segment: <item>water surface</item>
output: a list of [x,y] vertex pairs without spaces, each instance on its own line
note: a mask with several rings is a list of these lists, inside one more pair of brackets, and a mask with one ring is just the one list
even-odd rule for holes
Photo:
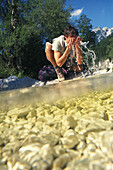
[[10,107],[14,107],[18,105],[26,105],[33,104],[36,102],[46,101],[49,102],[54,102],[54,101],[63,97],[68,97],[66,98],[75,97],[86,94],[93,91],[102,91],[109,89],[113,89],[113,73],[108,73],[110,74],[99,75],[101,76],[95,76],[79,79],[68,80],[57,84],[47,86],[39,87],[31,88],[33,87],[21,89],[16,90],[12,90],[3,92],[0,92],[0,103],[1,109],[6,109]]

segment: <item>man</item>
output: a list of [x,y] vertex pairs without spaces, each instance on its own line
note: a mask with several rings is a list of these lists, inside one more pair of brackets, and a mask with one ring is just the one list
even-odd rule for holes
[[62,66],[65,64],[68,57],[71,52],[74,45],[75,45],[76,51],[76,56],[77,64],[76,62],[72,69],[77,71],[78,72],[82,71],[83,69],[82,64],[83,60],[82,53],[80,47],[80,43],[81,39],[82,38],[78,37],[78,31],[75,27],[71,26],[67,26],[64,31],[64,35],[59,36],[59,37],[54,39],[53,42],[53,44],[50,44],[48,41],[46,44],[46,48],[45,50],[47,59],[52,63],[53,67],[54,67],[57,74],[58,80],[61,81],[65,80],[64,76],[62,72]]

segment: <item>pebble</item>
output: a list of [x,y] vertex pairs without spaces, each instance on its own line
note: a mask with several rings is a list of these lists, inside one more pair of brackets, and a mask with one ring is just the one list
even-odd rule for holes
[[113,169],[113,146],[112,148],[113,140],[113,131],[112,133],[113,125],[113,107],[112,103],[113,97],[113,91],[111,90],[103,93],[94,92],[86,96],[79,97],[65,100],[66,99],[59,99],[52,103],[43,102],[28,106],[24,105],[8,109],[4,112],[0,109],[0,169],[3,170],[32,170],[30,169],[36,170],[40,169],[49,170],[47,169],[54,170],[74,170],[74,169],[78,170],[85,169],[93,170],[97,169],[101,170],[108,169]]

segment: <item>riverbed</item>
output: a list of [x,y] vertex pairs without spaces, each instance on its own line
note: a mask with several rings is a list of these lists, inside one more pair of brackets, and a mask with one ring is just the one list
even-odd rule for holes
[[3,92],[0,93],[0,164],[0,169],[3,170],[44,170],[63,170],[61,169],[70,170],[94,170],[99,169],[112,170],[113,168],[112,162],[113,162],[113,87],[113,73],[105,75],[96,76],[85,79],[78,79],[65,81],[58,84],[51,85],[46,87],[28,88]]

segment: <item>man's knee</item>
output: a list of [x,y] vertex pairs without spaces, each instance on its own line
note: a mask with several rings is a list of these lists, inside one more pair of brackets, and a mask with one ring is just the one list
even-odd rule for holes
[[52,44],[48,43],[46,43],[45,53],[49,53],[52,52]]
[[46,52],[46,58],[51,62],[52,62],[54,55],[54,53],[52,49],[52,44],[48,43],[46,43],[45,54]]

